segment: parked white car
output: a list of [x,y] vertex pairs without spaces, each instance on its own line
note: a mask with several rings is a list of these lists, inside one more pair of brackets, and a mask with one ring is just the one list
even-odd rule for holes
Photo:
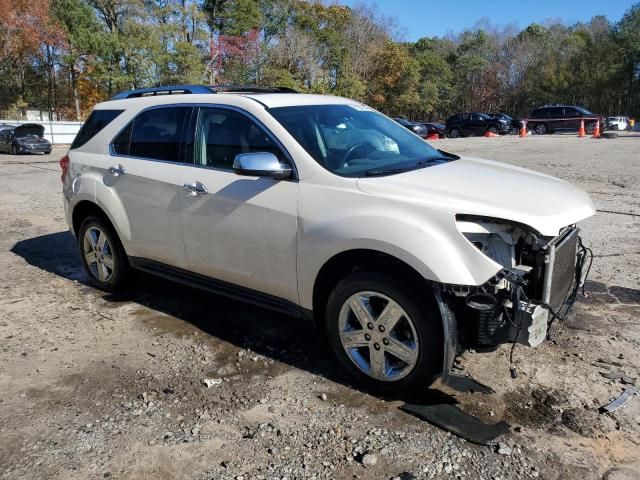
[[336,357],[350,375],[371,390],[393,393],[424,387],[441,374],[448,383],[455,378],[450,371],[454,357],[463,348],[491,347],[513,341],[535,346],[545,339],[550,319],[563,316],[575,299],[587,252],[580,242],[576,223],[594,214],[593,204],[583,191],[559,179],[503,163],[458,156],[438,150],[396,122],[361,103],[339,97],[286,93],[278,89],[247,88],[223,93],[200,85],[126,92],[96,106],[61,163],[65,211],[70,230],[77,237],[82,260],[92,282],[106,291],[124,287],[134,268],[313,321],[324,331]]
[[629,125],[629,121],[628,117],[620,116],[616,116],[612,117],[607,117],[607,128],[613,130],[624,131],[628,129]]

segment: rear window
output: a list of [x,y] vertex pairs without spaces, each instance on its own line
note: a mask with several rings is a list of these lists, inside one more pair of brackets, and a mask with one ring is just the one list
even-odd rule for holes
[[123,110],[94,110],[83,124],[71,145],[70,149],[75,149],[84,145],[123,112]]

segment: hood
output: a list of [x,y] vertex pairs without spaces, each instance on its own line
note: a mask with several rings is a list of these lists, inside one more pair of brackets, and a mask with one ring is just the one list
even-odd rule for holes
[[358,179],[358,188],[364,192],[407,201],[454,214],[470,214],[508,220],[530,226],[545,236],[556,236],[562,228],[591,216],[596,212],[592,202],[584,191],[562,180],[526,169],[492,161],[464,157],[452,162],[389,176]]
[[37,124],[23,124],[15,128],[14,135],[17,138],[25,137],[31,135],[35,135],[39,137],[43,137],[45,129],[43,125]]

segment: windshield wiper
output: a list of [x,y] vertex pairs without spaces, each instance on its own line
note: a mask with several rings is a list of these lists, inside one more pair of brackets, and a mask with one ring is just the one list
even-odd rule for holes
[[433,157],[417,161],[414,165],[407,167],[402,167],[386,169],[377,169],[367,170],[365,173],[366,176],[379,176],[395,174],[406,172],[419,169],[424,168],[432,164],[439,164],[444,161],[449,162],[452,158],[443,156],[441,157]]
[[415,169],[415,167],[406,167],[404,168],[385,169],[373,170],[367,170],[365,173],[366,176],[381,176],[400,173],[410,171]]

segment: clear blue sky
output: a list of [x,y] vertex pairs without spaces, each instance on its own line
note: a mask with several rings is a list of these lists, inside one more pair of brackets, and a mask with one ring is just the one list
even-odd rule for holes
[[[563,23],[571,25],[580,21],[586,21],[596,15],[606,15],[611,21],[618,21],[627,10],[636,2],[632,0],[583,0],[579,1],[559,0],[510,0],[499,2],[489,2],[481,0],[442,0],[438,1],[428,0],[373,0],[382,14],[396,18],[400,27],[406,28],[407,40],[414,41],[425,36],[442,36],[449,32],[457,33],[474,25],[476,21],[484,17],[489,19],[492,24],[502,25],[516,23],[521,29],[534,22],[542,23],[548,19],[560,19]],[[346,5],[360,4],[362,0],[341,0]]]

